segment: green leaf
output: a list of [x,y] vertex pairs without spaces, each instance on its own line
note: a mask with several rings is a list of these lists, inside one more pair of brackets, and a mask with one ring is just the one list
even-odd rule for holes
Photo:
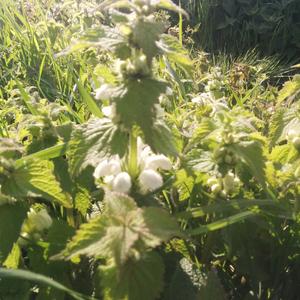
[[4,261],[12,249],[14,244],[17,240],[19,236],[22,224],[26,217],[27,209],[26,205],[18,202],[14,204],[5,204],[0,206],[0,262]]
[[152,133],[146,136],[145,136],[147,144],[150,145],[154,152],[161,153],[168,155],[177,156],[178,152],[176,148],[175,143],[174,137],[171,131],[165,123],[161,120],[156,120],[151,131]]
[[270,142],[272,148],[275,144],[276,144],[286,139],[287,134],[290,129],[297,130],[300,134],[300,119],[298,115],[299,107],[300,106],[296,103],[297,104],[290,106],[292,107],[288,109],[280,108],[279,107],[273,116],[270,123]]
[[109,266],[100,267],[101,275],[101,283],[105,291],[104,299],[108,300],[109,299],[115,300],[119,299],[138,300],[153,300],[158,298],[163,287],[164,266],[161,257],[155,252],[143,254],[139,259],[127,261],[125,265],[120,269],[113,264],[107,265]]
[[72,202],[70,196],[62,191],[59,183],[56,179],[53,173],[54,169],[53,163],[49,161],[43,160],[31,160],[29,161],[24,161],[23,163],[16,166],[14,171],[12,171],[9,177],[5,178],[3,183],[2,190],[4,193],[12,196],[17,198],[32,197],[41,197],[49,201],[54,201],[68,208],[72,208]]
[[155,247],[175,236],[181,235],[177,222],[164,210],[160,208],[153,208],[149,207],[142,209],[138,207],[133,199],[122,194],[114,193],[109,193],[105,199],[106,206],[103,214],[96,218],[91,220],[87,224],[83,224],[77,232],[60,257],[64,257],[71,258],[78,255],[84,255],[98,257],[113,258],[116,265],[122,265],[129,259],[135,255],[136,251],[142,247],[143,250],[148,247]]
[[138,80],[129,82],[120,89],[124,90],[116,97],[113,97],[112,101],[116,104],[116,109],[117,117],[123,126],[129,130],[136,125],[140,127],[145,137],[146,143],[150,145],[154,151],[160,152],[166,154],[175,154],[176,152],[171,132],[165,124],[161,121],[156,120],[156,109],[155,105],[159,103],[159,97],[166,89],[166,84],[163,82],[148,78]]
[[192,191],[194,187],[195,181],[193,177],[188,175],[186,171],[183,169],[182,169],[176,172],[176,180],[174,184],[174,185],[177,189],[179,194],[179,201],[183,201],[189,198],[190,198]]
[[79,126],[73,130],[72,136],[68,146],[67,154],[69,158],[69,163],[70,173],[74,176],[78,176],[81,171],[90,165],[95,166],[103,156],[118,154],[122,157],[125,153],[128,143],[128,134],[122,131],[108,119],[92,119],[87,123]]
[[66,152],[67,148],[67,143],[62,143],[64,144],[59,144],[42,150],[29,155],[23,157],[17,160],[16,163],[17,166],[20,166],[26,161],[34,159],[38,159],[47,160],[63,156]]
[[136,205],[133,199],[121,194],[110,194],[109,198],[107,201],[106,213],[92,220],[88,223],[81,226],[64,252],[70,258],[74,256],[81,255],[108,257],[113,257],[118,265],[124,263],[131,253],[132,248],[134,244],[140,237],[140,232],[143,228],[142,211]]
[[256,215],[256,213],[251,211],[246,211],[234,215],[227,218],[224,218],[215,222],[205,225],[195,229],[189,230],[187,233],[191,235],[196,235],[208,233],[208,232],[218,230],[224,228],[228,226],[244,220],[250,217],[252,217]]
[[197,300],[197,292],[198,290],[196,284],[199,283],[194,281],[203,280],[200,272],[188,259],[184,258],[179,261],[180,262],[175,262],[176,266],[172,273],[167,274],[168,278],[167,286],[166,288],[164,300],[179,300],[183,299],[188,300]]
[[85,296],[72,290],[53,280],[53,279],[43,275],[24,270],[15,270],[0,268],[0,281],[1,283],[1,279],[5,279],[25,281],[29,281],[44,285],[50,286],[54,288],[62,291],[66,293],[75,299],[80,300],[86,300],[90,299],[91,300],[95,298]]
[[25,90],[23,86],[20,82],[17,82],[17,85],[19,90],[25,106],[32,115],[39,115],[39,114],[35,107],[32,105],[30,96],[28,94]]
[[158,47],[156,42],[159,40],[160,36],[164,31],[165,27],[164,24],[156,21],[139,18],[137,22],[134,25],[132,34],[133,42],[139,46],[147,57],[148,63],[150,64],[154,56],[158,55]]
[[[182,235],[179,228],[177,221],[165,210],[161,208],[157,207],[148,207],[143,209],[143,215],[144,221],[153,239],[151,242],[153,248],[154,247],[162,242],[166,242],[172,238],[176,236],[178,237]],[[154,240],[157,239],[157,241]]]
[[81,83],[79,80],[77,83],[79,91],[83,101],[87,106],[89,110],[95,117],[99,117],[99,118],[103,117],[103,114],[101,110],[98,106],[97,104]]
[[10,253],[3,264],[4,267],[14,269],[18,268],[21,257],[22,257],[21,250],[17,243],[15,243]]
[[193,70],[193,64],[190,58],[189,59],[188,51],[182,47],[178,39],[172,35],[162,34],[161,39],[157,44],[161,51],[162,50],[164,55],[166,55],[168,59],[171,63],[174,63],[182,69],[188,74],[191,75]]
[[288,98],[292,101],[300,94],[300,75],[298,74],[296,75],[295,75],[293,79],[290,81],[285,82],[285,83],[283,87],[280,91],[278,97],[279,104]]
[[265,171],[265,158],[263,155],[263,147],[261,143],[257,141],[246,141],[235,144],[231,146],[234,153],[248,166],[251,171],[252,175],[257,179],[262,186],[266,186]]
[[23,148],[21,144],[18,143],[12,139],[4,138],[0,138],[0,155],[1,157],[5,157],[7,159],[12,158],[16,158],[20,157],[23,152]]
[[58,220],[54,219],[52,224],[48,232],[46,241],[49,243],[49,247],[47,251],[47,256],[50,257],[56,254],[57,254],[64,249],[67,243],[75,233],[75,229],[62,220]]
[[211,270],[208,274],[206,281],[205,279],[205,283],[202,287],[201,285],[200,291],[198,295],[199,299],[209,299],[220,300],[224,300],[228,299],[225,291],[216,272]]
[[170,10],[183,15],[187,18],[188,18],[188,14],[180,7],[177,5],[171,0],[161,0],[156,3],[156,7],[163,9],[165,9]]

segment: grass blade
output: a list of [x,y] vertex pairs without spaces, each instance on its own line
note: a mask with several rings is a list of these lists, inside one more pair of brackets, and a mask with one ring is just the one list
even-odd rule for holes
[[0,279],[3,278],[12,279],[25,280],[52,287],[58,290],[62,291],[71,296],[75,299],[78,300],[88,300],[96,299],[91,297],[83,295],[79,293],[68,288],[54,280],[53,279],[43,275],[35,273],[25,270],[21,270],[0,268]]

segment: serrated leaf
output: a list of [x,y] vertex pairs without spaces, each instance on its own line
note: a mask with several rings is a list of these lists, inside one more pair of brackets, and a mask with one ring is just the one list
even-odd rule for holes
[[26,205],[22,203],[16,203],[14,204],[5,204],[0,206],[0,262],[4,261],[12,249],[14,244],[18,239],[23,222],[26,217],[27,209]]
[[105,291],[104,299],[109,300],[107,299],[115,300],[119,299],[138,300],[153,300],[158,298],[163,286],[164,265],[160,256],[154,252],[144,254],[137,260],[130,260],[120,269],[113,264],[104,267],[100,267],[101,275],[101,283]]
[[272,118],[270,124],[270,141],[271,147],[280,142],[286,139],[287,134],[290,129],[297,130],[300,132],[300,119],[297,112],[298,112],[299,108],[297,103],[290,108],[288,109],[280,108],[278,109]]
[[192,176],[188,176],[187,172],[183,169],[182,169],[176,172],[176,180],[174,184],[174,185],[177,189],[179,194],[179,201],[183,201],[187,199],[191,196],[192,190],[193,190],[195,181],[193,177]]
[[210,271],[205,282],[205,285],[201,286],[200,291],[198,295],[199,299],[209,299],[220,300],[224,300],[228,299],[225,291],[218,277],[216,272],[212,271]]
[[191,75],[192,73],[193,68],[193,64],[190,58],[189,59],[188,51],[182,47],[182,46],[177,38],[173,36],[165,34],[161,35],[161,39],[157,44],[159,48],[163,51],[163,54],[167,56],[170,62],[174,63],[182,69],[188,74]]
[[292,100],[293,100],[299,95],[300,91],[300,75],[295,75],[293,79],[290,81],[285,82],[284,86],[283,87],[280,91],[278,97],[278,99],[279,103],[280,103],[288,98],[289,98]]
[[3,193],[10,195],[16,198],[33,197],[41,197],[49,201],[54,201],[68,208],[72,208],[72,202],[70,196],[62,191],[59,183],[56,179],[53,172],[54,170],[54,166],[52,162],[44,160],[31,160],[29,161],[25,161],[21,164],[16,166],[15,170],[11,173],[9,177],[4,180],[2,188]]
[[150,145],[154,152],[161,153],[167,155],[177,156],[178,152],[175,145],[175,141],[171,131],[168,127],[163,121],[159,120],[155,121],[155,122],[151,131],[151,134],[149,131],[149,134],[145,136],[146,141],[148,145]]
[[71,139],[69,143],[67,154],[69,158],[69,164],[70,172],[73,176],[77,176],[85,168],[90,165],[95,166],[103,156],[107,155],[118,154],[122,157],[124,155],[127,148],[128,141],[128,137],[127,133],[122,131],[108,119],[92,119],[87,123],[78,127],[73,131]]
[[262,186],[266,186],[265,171],[265,158],[263,154],[263,146],[260,142],[256,141],[246,141],[235,144],[231,146],[233,151],[237,156],[239,158],[248,166],[251,171],[252,175],[257,179]]
[[159,97],[166,89],[166,83],[149,78],[141,79],[140,80],[132,81],[122,87],[123,91],[118,96],[113,98],[112,102],[116,104],[116,112],[121,124],[129,130],[136,125],[140,127],[145,137],[146,143],[152,147],[154,151],[161,152],[165,154],[174,154],[176,151],[170,130],[168,128],[162,121],[156,121],[156,109],[155,105],[159,103]]
[[170,216],[170,214],[165,210],[161,208],[157,207],[148,207],[143,209],[143,218],[149,233],[151,236],[151,240],[148,242],[146,242],[148,246],[154,247],[162,243],[162,242],[166,242],[172,238],[176,236],[178,237],[182,235],[176,220]]
[[92,220],[88,224],[83,224],[74,237],[72,241],[68,244],[65,252],[68,256],[70,258],[77,255],[82,255],[108,257],[113,257],[118,265],[124,263],[131,253],[131,249],[133,245],[139,238],[143,228],[142,211],[136,205],[133,199],[121,194],[110,194],[109,198],[107,201],[106,213]]
[[133,29],[132,36],[134,43],[138,45],[142,49],[144,53],[147,57],[148,63],[150,64],[154,56],[158,54],[158,47],[156,43],[159,39],[161,34],[163,33],[165,28],[164,24],[153,20],[141,19],[139,18],[135,25],[134,23]]
[[0,155],[1,157],[5,157],[7,159],[12,158],[16,158],[20,157],[23,152],[23,148],[22,145],[11,139],[5,138],[0,138]]
[[64,251],[63,250],[62,256],[69,258],[79,255],[83,255],[108,258],[113,258],[117,265],[122,265],[136,253],[140,247],[144,248],[155,247],[175,236],[181,235],[177,222],[164,210],[160,208],[152,208],[148,207],[143,209],[138,207],[133,199],[123,194],[113,193],[109,193],[105,199],[106,206],[103,214],[96,218],[89,221],[89,223],[82,225]]

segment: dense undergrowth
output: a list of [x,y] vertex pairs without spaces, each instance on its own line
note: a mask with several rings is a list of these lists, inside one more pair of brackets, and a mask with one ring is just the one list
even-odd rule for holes
[[282,56],[287,60],[293,60],[299,58],[300,45],[299,40],[300,10],[300,4],[298,0],[214,0],[210,1],[204,0],[188,0],[180,2],[190,13],[192,17],[192,23],[197,25],[198,29],[194,37],[207,51],[212,52],[224,51],[236,55],[256,46],[263,55],[275,55]]
[[[254,50],[233,58],[226,55],[210,55],[202,51],[192,38],[193,28],[182,31],[182,20],[187,17],[185,12],[169,0],[93,1],[0,1],[0,136],[0,299],[129,299],[189,299],[299,299],[300,257],[299,181],[300,177],[300,124],[299,109],[300,81],[296,65],[291,71],[274,57],[263,58]],[[166,10],[179,15],[180,25],[168,24],[169,16]]]

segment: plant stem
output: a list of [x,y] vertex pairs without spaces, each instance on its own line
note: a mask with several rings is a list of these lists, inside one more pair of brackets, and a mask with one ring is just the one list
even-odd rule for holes
[[131,177],[134,178],[137,176],[138,170],[138,163],[137,158],[138,160],[137,145],[137,137],[136,133],[134,129],[132,129],[130,135],[129,155],[128,160],[128,171]]

